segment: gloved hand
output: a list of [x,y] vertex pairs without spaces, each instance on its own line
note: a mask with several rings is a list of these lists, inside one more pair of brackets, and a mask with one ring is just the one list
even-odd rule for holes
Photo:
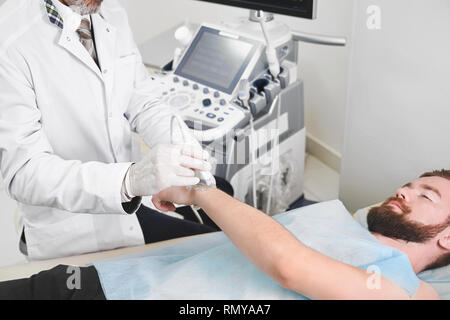
[[196,177],[193,169],[203,171],[211,171],[211,165],[209,162],[209,154],[199,146],[191,145],[167,145],[161,144],[152,149],[141,161],[131,166],[129,171],[130,185],[129,196],[133,197],[140,196],[149,196],[154,195],[165,189],[174,186],[193,186],[199,183],[200,179]]

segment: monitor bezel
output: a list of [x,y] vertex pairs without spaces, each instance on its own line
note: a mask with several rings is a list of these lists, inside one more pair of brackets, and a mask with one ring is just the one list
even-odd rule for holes
[[295,10],[291,10],[287,8],[281,8],[269,5],[263,4],[256,4],[252,1],[238,0],[196,0],[198,1],[207,2],[225,5],[243,8],[253,10],[260,10],[268,12],[291,16],[302,18],[310,19],[312,20],[317,18],[317,0],[305,0],[309,3],[305,4],[308,6],[307,13]]
[[248,43],[253,46],[252,47],[238,71],[228,87],[223,87],[214,83],[196,77],[182,72],[184,66],[199,42],[202,37],[204,33],[208,32],[215,35],[223,37],[228,37],[220,30],[205,26],[201,26],[195,37],[177,67],[174,73],[177,76],[179,76],[205,86],[230,95],[233,93],[241,78],[247,69],[249,65],[257,51],[260,44],[258,41],[240,36],[236,36],[236,38],[231,38],[233,39]]

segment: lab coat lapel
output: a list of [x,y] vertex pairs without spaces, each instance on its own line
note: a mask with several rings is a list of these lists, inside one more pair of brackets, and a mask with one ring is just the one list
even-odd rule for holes
[[102,72],[108,98],[110,98],[113,91],[115,71],[116,35],[116,28],[106,22],[104,18],[100,14],[92,15],[93,28],[98,58],[101,69]]
[[103,80],[102,75],[99,68],[84,46],[83,46],[79,40],[70,35],[67,29],[63,29],[58,44],[68,51],[72,54],[82,62],[95,73]]

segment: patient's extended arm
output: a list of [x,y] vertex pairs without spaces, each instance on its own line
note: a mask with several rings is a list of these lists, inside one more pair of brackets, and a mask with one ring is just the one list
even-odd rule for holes
[[[312,299],[409,299],[408,294],[399,287],[387,279],[382,277],[380,289],[370,289],[367,285],[367,281],[370,275],[365,271],[330,258],[304,245],[299,241],[285,228],[276,221],[262,212],[239,201],[216,189],[207,189],[202,191],[190,190],[183,188],[170,188],[153,197],[153,201],[156,207],[162,211],[173,210],[173,203],[184,204],[195,204],[201,207],[224,232],[242,253],[257,267],[285,288],[298,292]],[[420,289],[414,298],[421,299],[439,299],[436,293],[426,282],[421,282]]]

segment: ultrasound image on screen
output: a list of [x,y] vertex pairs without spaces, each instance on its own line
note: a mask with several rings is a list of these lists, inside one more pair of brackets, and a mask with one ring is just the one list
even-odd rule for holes
[[207,32],[203,32],[194,46],[186,55],[176,73],[193,80],[227,93],[231,93],[240,77],[249,59],[249,54],[253,48],[253,44],[238,39],[222,36],[216,33]]

